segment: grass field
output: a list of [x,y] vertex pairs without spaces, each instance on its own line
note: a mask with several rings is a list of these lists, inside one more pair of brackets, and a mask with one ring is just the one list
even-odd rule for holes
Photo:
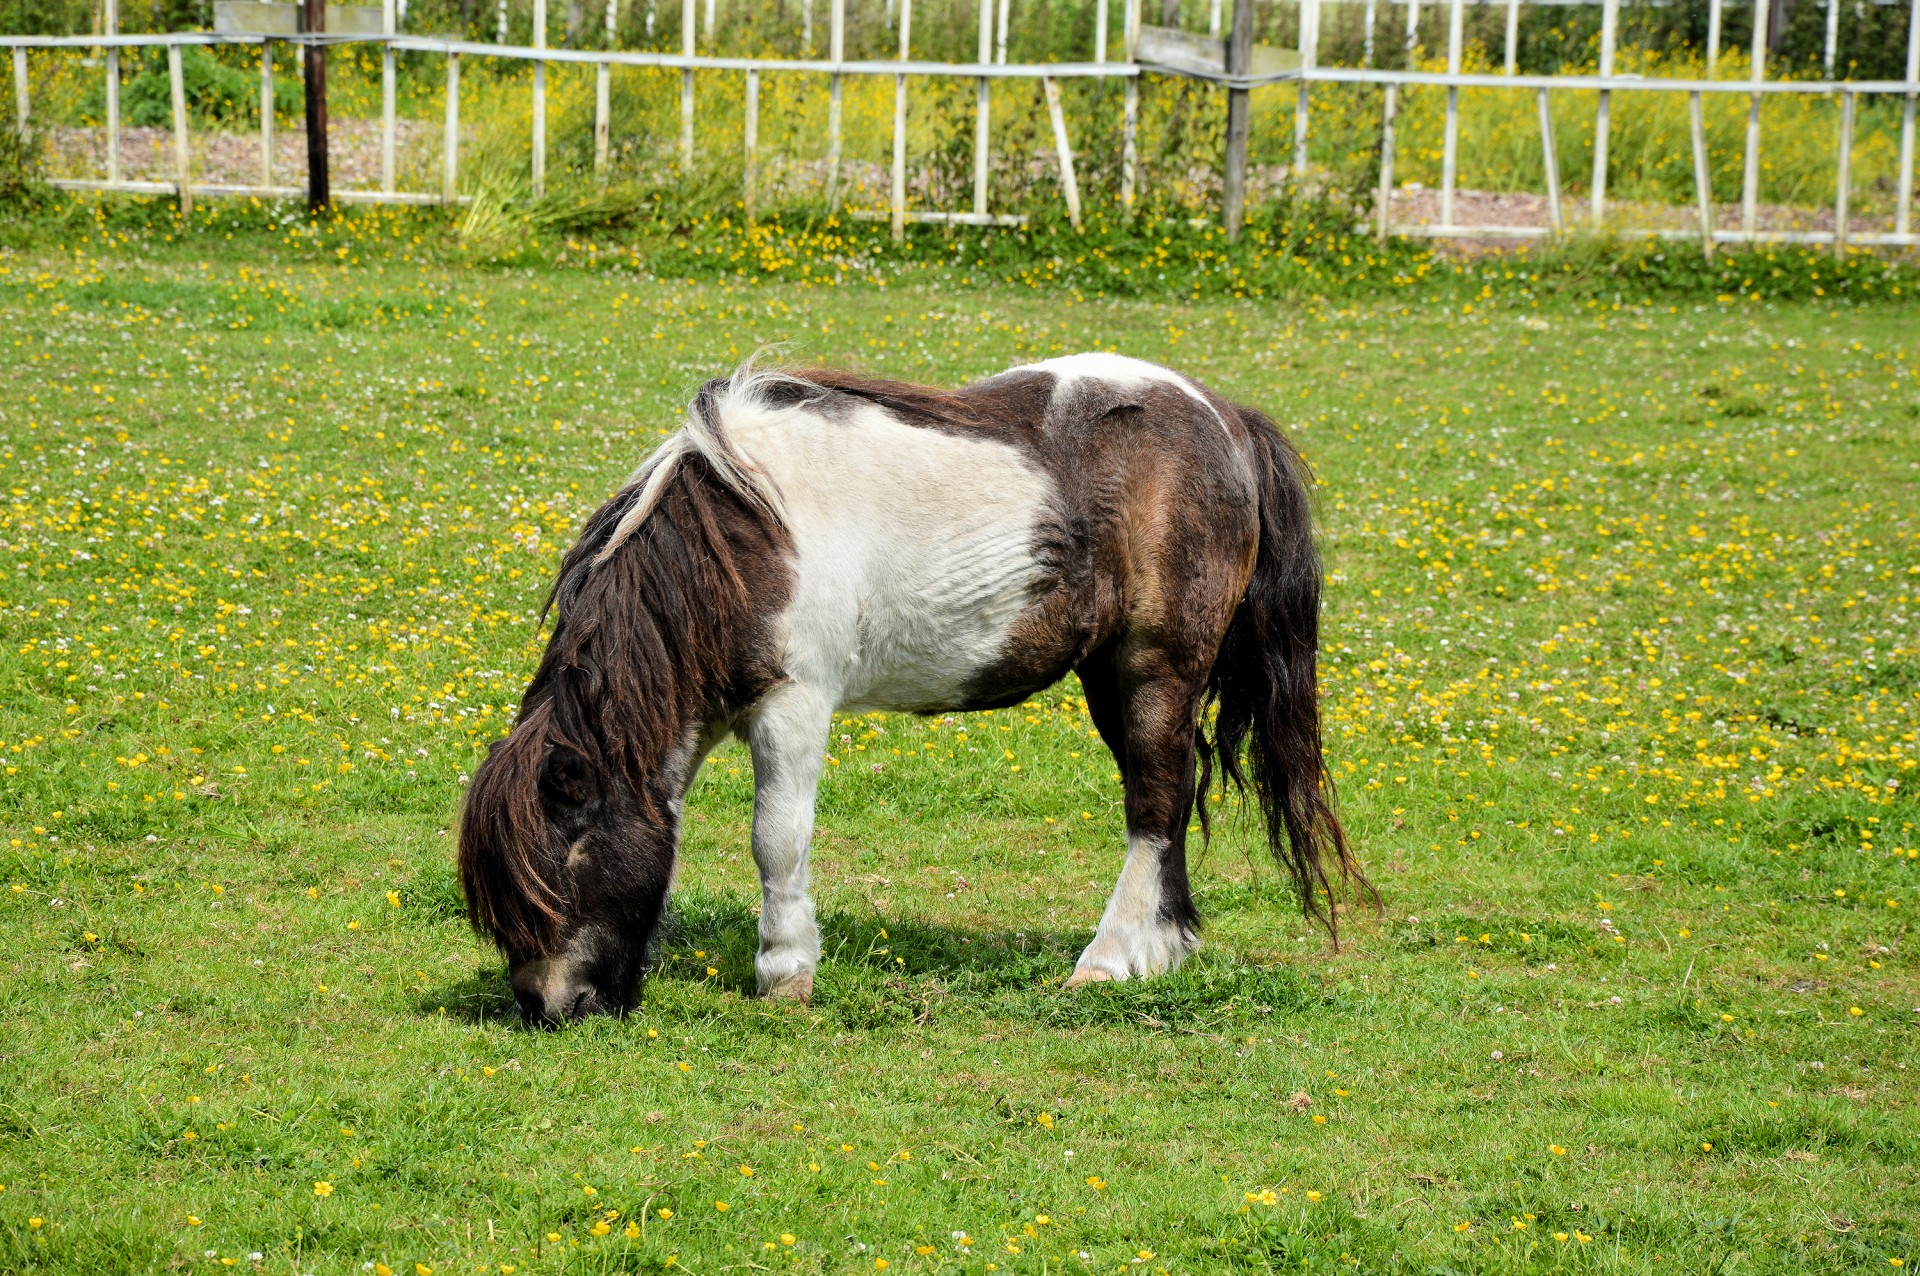
[[[1920,971],[1909,930],[1920,905],[1920,354],[1912,305],[1620,303],[1501,296],[1364,303],[1079,301],[1061,291],[664,283],[619,270],[471,270],[363,251],[297,255],[267,236],[139,244],[99,239],[0,254],[0,766],[0,1270],[478,1273],[685,1271],[1887,1271],[1920,1259]],[[1233,822],[1195,867],[1208,947],[1174,977],[1063,992],[1122,858],[1117,784],[1070,683],[1016,709],[950,721],[871,716],[837,726],[814,853],[827,953],[811,1009],[753,1001],[749,765],[736,747],[715,757],[692,797],[675,921],[638,1015],[549,1033],[515,1026],[497,956],[464,927],[449,834],[474,759],[507,722],[538,650],[541,591],[570,532],[670,427],[694,386],[760,347],[948,383],[1056,352],[1107,347],[1171,363],[1275,414],[1317,466],[1329,572],[1325,675],[1331,766],[1385,916],[1355,909],[1338,953],[1308,927],[1246,826]]]

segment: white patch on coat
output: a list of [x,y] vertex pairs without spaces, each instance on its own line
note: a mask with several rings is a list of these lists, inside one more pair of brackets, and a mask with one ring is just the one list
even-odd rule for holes
[[1055,401],[1077,381],[1097,380],[1124,387],[1135,387],[1148,384],[1165,384],[1177,389],[1204,407],[1226,429],[1226,422],[1206,395],[1189,379],[1170,369],[1143,360],[1106,352],[1090,352],[1055,358],[1019,367],[1011,371],[1045,371],[1057,378],[1051,402]]
[[805,404],[785,407],[736,400],[729,403],[723,424],[732,446],[783,493],[784,522],[795,549],[794,595],[777,621],[787,678],[810,688],[833,708],[901,710],[951,707],[974,676],[1000,658],[1013,625],[1030,601],[1029,588],[1038,568],[1032,546],[1053,490],[1050,479],[1015,447],[990,439],[908,424],[878,405],[843,400],[827,420]]
[[1177,968],[1200,943],[1180,922],[1162,919],[1161,859],[1166,846],[1164,839],[1130,834],[1128,855],[1095,936],[1079,959],[1068,986],[1109,979],[1120,981],[1163,973]]

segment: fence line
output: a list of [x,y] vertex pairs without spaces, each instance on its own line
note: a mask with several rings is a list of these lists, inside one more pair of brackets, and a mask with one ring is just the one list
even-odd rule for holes
[[[30,128],[28,50],[96,49],[105,51],[106,178],[53,180],[62,189],[176,195],[187,213],[195,196],[295,197],[324,187],[324,150],[315,150],[322,176],[305,191],[273,181],[273,49],[276,42],[308,51],[309,65],[331,45],[380,44],[382,116],[379,187],[333,193],[342,203],[449,204],[458,203],[460,65],[464,58],[481,57],[532,63],[531,187],[536,199],[546,190],[546,66],[552,62],[595,66],[595,179],[605,182],[609,150],[610,72],[616,65],[682,71],[679,157],[683,174],[693,169],[696,73],[724,71],[747,75],[742,187],[749,220],[759,197],[758,100],[762,75],[827,75],[830,86],[827,189],[830,207],[841,197],[842,91],[847,76],[889,76],[896,85],[889,201],[884,211],[854,210],[852,216],[889,221],[897,238],[909,222],[1005,226],[1023,223],[1025,217],[990,212],[989,147],[993,80],[1039,80],[1048,111],[1063,196],[1076,229],[1081,221],[1081,197],[1059,80],[1120,79],[1125,87],[1119,203],[1131,211],[1137,178],[1138,83],[1143,75],[1182,76],[1222,85],[1228,96],[1228,155],[1223,219],[1230,238],[1239,232],[1247,162],[1248,94],[1255,87],[1295,83],[1293,173],[1306,175],[1311,87],[1317,84],[1379,85],[1382,89],[1381,174],[1375,228],[1378,234],[1441,238],[1546,238],[1566,231],[1549,102],[1553,92],[1594,92],[1597,96],[1588,225],[1604,226],[1612,95],[1618,92],[1687,94],[1698,226],[1693,229],[1629,229],[1620,233],[1666,239],[1695,238],[1710,256],[1716,244],[1765,242],[1920,247],[1912,225],[1917,105],[1920,101],[1920,0],[1905,0],[1911,9],[1904,80],[1836,81],[1830,76],[1838,3],[1828,0],[1828,79],[1767,80],[1769,3],[1756,3],[1749,79],[1646,78],[1614,72],[1620,0],[1603,0],[1598,75],[1519,75],[1514,55],[1519,0],[1507,0],[1505,71],[1463,72],[1464,0],[1449,1],[1445,72],[1319,65],[1320,5],[1361,0],[1301,0],[1298,61],[1293,68],[1251,75],[1251,0],[1238,0],[1218,72],[1140,62],[1141,0],[1122,0],[1124,61],[1106,61],[1107,0],[1096,4],[1097,45],[1093,62],[1007,63],[1008,0],[980,0],[977,62],[917,61],[910,56],[911,0],[898,0],[899,57],[891,60],[845,59],[845,0],[830,0],[828,59],[703,56],[695,51],[696,0],[682,0],[681,52],[557,49],[546,46],[545,0],[534,0],[534,45],[519,46],[397,33],[396,0],[383,0],[379,35],[120,34],[117,0],[104,0],[101,33],[81,36],[0,36],[13,51],[17,126]],[[1466,88],[1535,90],[1551,224],[1545,228],[1458,224],[1455,218],[1460,92]],[[1757,225],[1762,100],[1777,93],[1837,96],[1841,104],[1833,231],[1779,231]],[[194,183],[181,57],[186,45],[260,46],[261,167],[258,185]],[[970,212],[906,209],[906,138],[912,77],[972,80],[976,87],[973,199]],[[164,48],[167,52],[176,177],[173,182],[125,180],[120,161],[119,49]],[[446,58],[445,127],[441,190],[437,194],[396,189],[395,55],[404,51]],[[1393,223],[1395,120],[1401,94],[1413,87],[1442,88],[1447,95],[1439,225]],[[1893,232],[1853,232],[1849,226],[1853,121],[1861,93],[1903,98]],[[1704,94],[1748,96],[1739,230],[1714,228],[1703,119]],[[1717,58],[1723,0],[1712,0],[1708,68]],[[1420,3],[1408,3],[1407,47],[1416,48]],[[1367,0],[1366,62],[1372,62],[1375,0]]]

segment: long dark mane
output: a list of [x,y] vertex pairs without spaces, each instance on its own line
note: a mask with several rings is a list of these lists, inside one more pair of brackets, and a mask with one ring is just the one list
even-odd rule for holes
[[[660,764],[689,743],[689,731],[752,701],[776,675],[764,639],[765,620],[783,605],[790,587],[786,535],[771,511],[697,447],[687,446],[656,464],[673,466],[667,475],[644,470],[593,515],[564,559],[546,605],[557,622],[510,736],[496,742],[474,776],[463,811],[458,859],[471,922],[514,954],[550,955],[569,905],[558,869],[566,848],[554,846],[538,786],[544,758],[555,747],[573,751],[599,776],[624,780],[651,819],[668,825],[679,779]],[[644,496],[652,506],[636,524],[626,526]]]

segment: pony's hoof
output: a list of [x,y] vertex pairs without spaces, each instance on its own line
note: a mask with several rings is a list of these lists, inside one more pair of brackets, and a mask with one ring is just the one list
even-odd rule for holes
[[1090,983],[1112,981],[1115,977],[1106,970],[1096,967],[1078,968],[1063,985],[1067,989],[1074,989]]
[[803,971],[790,976],[766,991],[763,996],[769,1001],[792,1001],[803,1005],[810,1004],[814,982],[813,971]]

